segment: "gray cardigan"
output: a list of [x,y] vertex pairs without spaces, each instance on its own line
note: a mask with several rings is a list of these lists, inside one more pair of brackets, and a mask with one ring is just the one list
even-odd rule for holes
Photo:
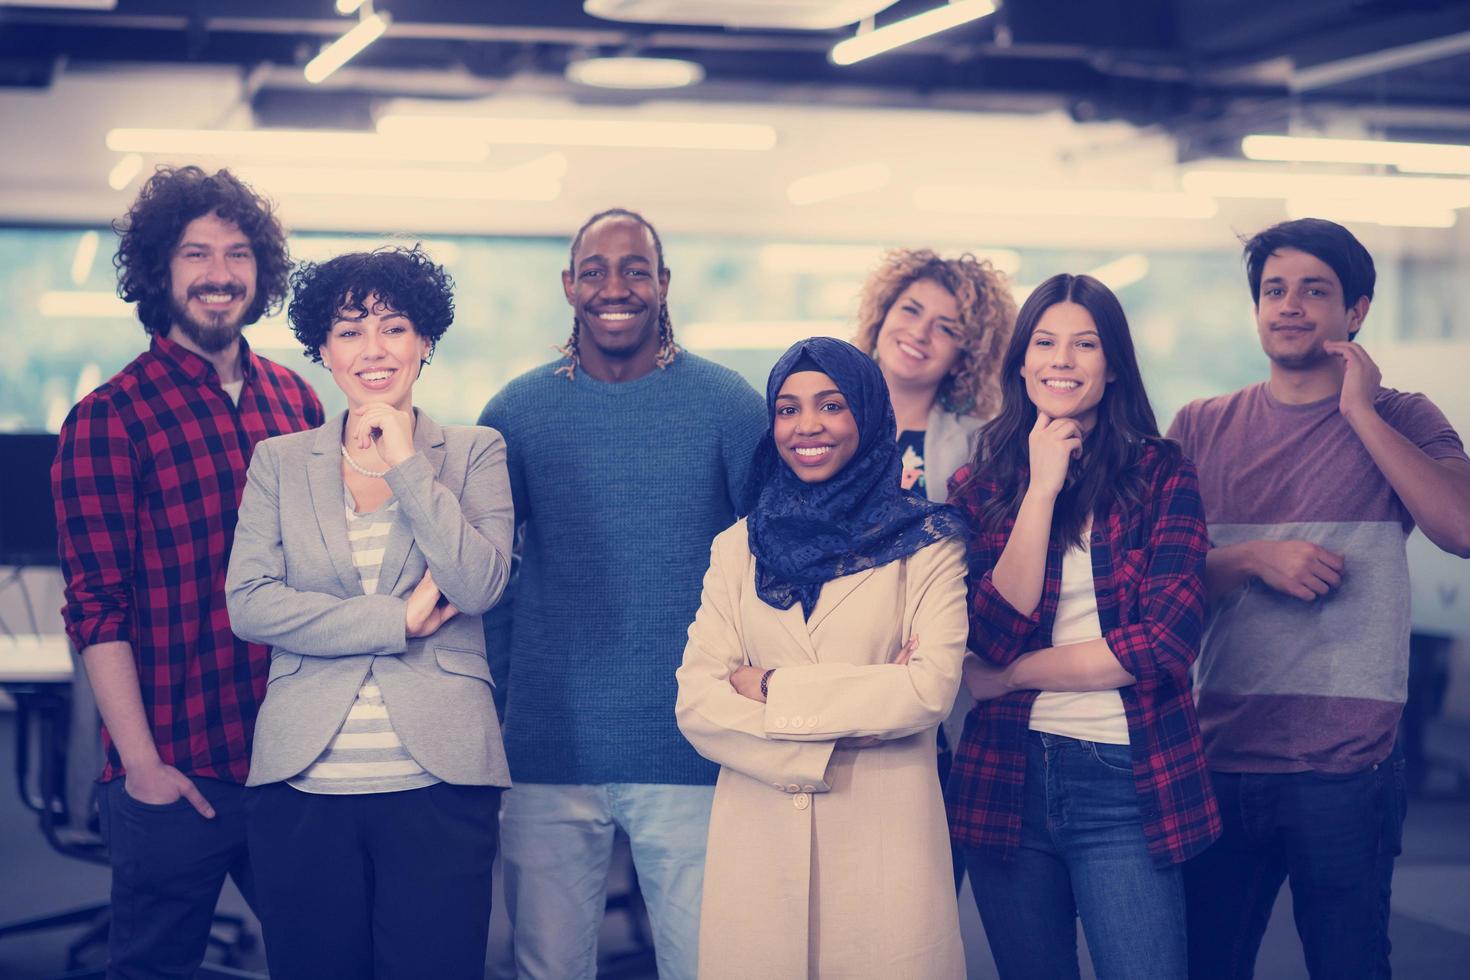
[[[272,646],[267,692],[256,723],[248,785],[276,782],[294,776],[315,760],[339,728],[370,668],[378,681],[396,733],[419,765],[442,780],[458,784],[508,786],[510,781],[493,702],[480,615],[496,602],[509,576],[513,520],[504,439],[486,427],[440,426],[419,410],[414,435],[415,454],[385,476],[399,502],[399,518],[387,541],[376,595],[364,595],[348,544],[340,450],[345,415],[338,415],[318,429],[268,439],[258,444],[250,465],[226,581],[226,595],[233,631],[243,639]],[[444,596],[461,612],[428,638],[405,637],[405,600],[428,568]]]

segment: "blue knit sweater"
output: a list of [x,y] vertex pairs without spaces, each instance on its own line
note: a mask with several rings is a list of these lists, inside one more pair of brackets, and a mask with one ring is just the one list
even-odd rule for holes
[[516,582],[486,621],[487,643],[497,683],[509,691],[503,736],[514,780],[535,783],[610,783],[713,784],[718,768],[697,755],[678,730],[674,718],[675,675],[699,601],[712,538],[731,524],[751,457],[767,423],[764,401],[739,374],[683,351],[670,366],[627,383],[603,383],[578,372],[574,381],[552,373],[561,361],[538,368],[513,380],[489,402],[479,420],[505,436],[517,524],[524,533]]

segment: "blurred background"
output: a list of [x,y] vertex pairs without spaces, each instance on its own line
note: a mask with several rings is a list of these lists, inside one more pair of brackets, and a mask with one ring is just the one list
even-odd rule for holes
[[[551,358],[571,327],[559,280],[570,235],[590,213],[615,205],[641,210],[660,230],[673,277],[669,302],[679,342],[740,371],[759,388],[774,357],[794,339],[818,333],[849,337],[860,281],[886,246],[976,252],[1012,276],[1018,296],[1054,272],[1091,272],[1116,289],[1126,308],[1161,425],[1185,402],[1264,378],[1237,238],[1288,217],[1323,216],[1347,223],[1375,255],[1380,285],[1361,341],[1393,387],[1427,392],[1465,435],[1470,422],[1470,4],[1461,0],[957,0],[252,0],[0,0],[0,434],[55,433],[71,405],[147,345],[132,310],[117,298],[111,227],[156,165],[229,166],[278,203],[295,258],[313,260],[392,241],[421,242],[456,278],[457,318],[416,397],[437,419],[467,423],[508,378]],[[1416,636],[1404,739],[1417,792],[1395,888],[1395,963],[1405,976],[1460,976],[1470,944],[1470,564],[1440,553],[1416,534],[1411,542]],[[105,897],[106,868],[55,853],[34,823],[56,825],[56,806],[36,784],[49,766],[42,713],[0,713],[0,754],[29,762],[23,798],[0,804],[0,977],[60,975],[86,917],[66,929],[8,932],[5,923]],[[55,643],[61,598],[53,544],[34,519],[46,465],[17,435],[0,467],[0,679],[10,645]],[[334,409],[342,398],[275,317],[248,329],[253,348],[302,372]],[[609,975],[648,976],[634,904],[605,930]],[[1262,976],[1305,976],[1284,896],[1260,966]],[[968,895],[963,899],[973,976],[993,971]],[[258,949],[234,951],[239,967],[263,969]],[[491,953],[505,945],[500,907]]]

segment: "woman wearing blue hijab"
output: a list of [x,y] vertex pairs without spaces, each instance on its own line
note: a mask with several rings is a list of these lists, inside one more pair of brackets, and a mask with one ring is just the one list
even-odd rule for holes
[[796,344],[776,363],[767,386],[771,427],[757,450],[747,494],[748,516],[717,537],[678,679],[677,717],[683,733],[701,754],[721,765],[711,818],[701,914],[699,974],[705,980],[727,977],[958,978],[964,974],[944,807],[934,765],[935,730],[954,702],[968,630],[961,523],[955,512],[902,490],[894,418],[883,376],[870,358],[842,340],[815,338]]

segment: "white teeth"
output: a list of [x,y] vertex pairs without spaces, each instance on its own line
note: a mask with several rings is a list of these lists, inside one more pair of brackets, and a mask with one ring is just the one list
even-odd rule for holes
[[816,457],[824,455],[830,452],[832,447],[828,446],[820,447],[801,447],[794,450],[796,455],[804,457]]
[[611,321],[625,321],[633,318],[635,314],[631,313],[602,313],[597,315],[601,319]]
[[391,376],[392,372],[388,371],[380,371],[376,372],[366,372],[359,375],[364,381],[373,382],[386,380]]
[[921,360],[928,360],[928,355],[909,345],[899,341],[897,345],[901,351],[911,357]]
[[1056,379],[1050,379],[1043,382],[1046,387],[1057,390],[1072,390],[1080,386],[1080,382]]
[[198,296],[203,302],[210,303],[219,303],[228,302],[233,298],[231,294],[223,293],[213,293],[209,294],[198,294]]

